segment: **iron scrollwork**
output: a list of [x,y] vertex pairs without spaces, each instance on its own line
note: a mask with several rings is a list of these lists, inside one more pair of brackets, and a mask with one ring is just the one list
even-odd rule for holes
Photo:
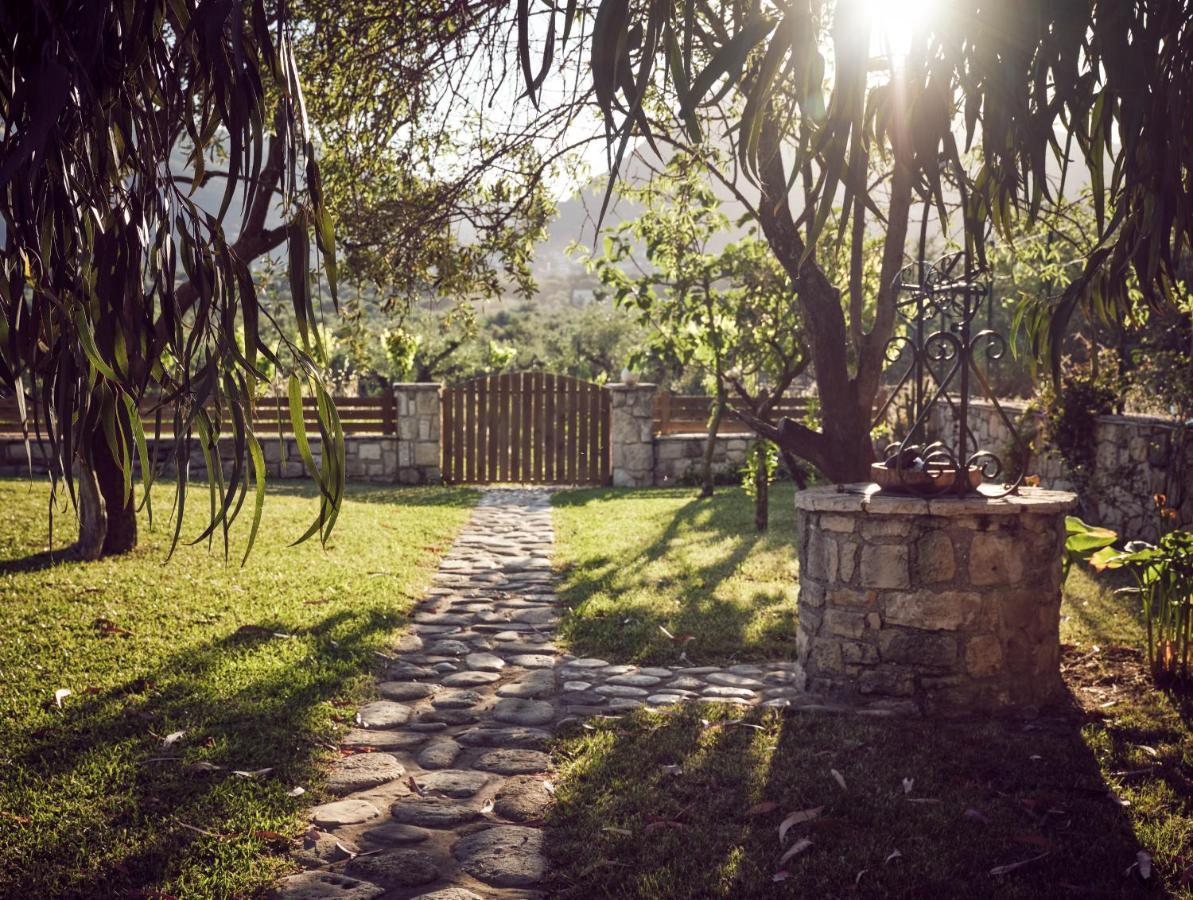
[[[1022,443],[1018,431],[997,400],[978,357],[989,363],[1002,359],[1009,346],[1005,338],[991,327],[975,331],[975,320],[991,298],[991,282],[984,271],[975,270],[970,256],[962,250],[927,263],[922,245],[919,259],[902,270],[897,285],[897,313],[906,326],[905,331],[889,339],[885,358],[893,368],[903,364],[900,376],[876,415],[875,425],[883,423],[897,397],[909,394],[912,424],[902,439],[887,446],[876,480],[887,489],[926,494],[974,494],[984,482],[994,483],[1003,478],[1005,467],[996,452],[980,447],[970,424],[971,397],[984,396],[994,407],[1018,447]],[[929,440],[934,412],[947,408],[951,414],[940,440]],[[999,491],[982,491],[985,496],[1002,496],[1017,489],[1023,476],[1019,473]]]

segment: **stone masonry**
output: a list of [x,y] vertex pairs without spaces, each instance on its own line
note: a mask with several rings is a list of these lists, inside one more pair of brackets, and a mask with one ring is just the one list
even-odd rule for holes
[[441,455],[440,387],[439,383],[398,383],[393,386],[396,409],[398,432],[398,480],[404,484],[434,484],[443,481],[440,467]]
[[[671,434],[656,436],[654,440],[654,485],[659,486],[670,486],[695,483],[699,481],[707,434]],[[732,476],[739,472],[745,465],[751,441],[750,436],[737,434],[725,435],[719,434],[714,443],[712,464],[714,473],[720,476]]]
[[1060,559],[1063,546],[1063,517],[1074,501],[1071,494],[1030,488],[1006,499],[925,499],[877,495],[873,484],[816,488],[796,494],[800,569],[798,654],[808,692],[845,701],[884,699],[911,704],[928,713],[964,714],[1019,710],[1042,706],[1057,698],[1062,688],[1059,672]]
[[[1158,536],[1158,520],[1153,507],[1153,494],[1163,493],[1178,514],[1177,525],[1188,527],[1193,524],[1193,430],[1169,419],[1141,415],[1097,416],[1095,431],[1094,468],[1082,479],[1076,479],[1060,453],[1035,437],[1026,467],[1028,473],[1040,476],[1040,486],[1057,490],[1076,490],[1080,499],[1077,513],[1093,523],[1114,529],[1127,538],[1155,541]],[[978,446],[992,450],[1005,459],[1012,444],[1011,433],[994,405],[986,401],[973,401],[970,407],[970,424]],[[1025,440],[1043,432],[1044,416],[1036,411],[1025,415],[1024,404],[1000,400],[1000,404]],[[935,435],[955,428],[949,406],[937,405],[931,425]]]
[[613,485],[619,487],[645,487],[654,484],[655,453],[653,427],[654,401],[657,386],[652,384],[611,384],[606,387],[611,396],[611,471]]

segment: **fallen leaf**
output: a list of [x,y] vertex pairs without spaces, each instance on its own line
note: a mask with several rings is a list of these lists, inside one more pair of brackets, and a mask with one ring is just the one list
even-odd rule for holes
[[606,826],[601,828],[601,830],[627,836],[632,836],[633,832],[628,829],[611,826]]
[[868,869],[861,869],[857,874],[855,878],[855,887],[859,885],[862,878],[868,871]]
[[162,740],[161,747],[167,748],[180,741],[186,733],[185,730],[179,730],[166,735]]
[[26,825],[31,824],[31,819],[27,817],[21,816],[5,811],[0,811],[0,817],[20,825]]
[[790,877],[790,873],[786,870],[778,870],[772,877],[772,882],[776,883],[785,881]]
[[96,619],[93,624],[96,629],[105,634],[113,634],[123,636],[132,636],[133,632],[118,625],[110,619],[102,617]]
[[251,779],[257,779],[273,771],[273,767],[269,767],[256,770],[233,770],[233,774],[239,777]]
[[913,778],[905,778],[902,779],[902,785],[905,796],[906,795],[910,794],[914,787],[915,781]]
[[1140,744],[1135,746],[1153,758],[1158,758],[1159,754],[1157,750],[1150,746]]
[[762,801],[757,803],[745,811],[744,815],[748,817],[765,814],[773,811],[778,808],[778,804],[773,801]]
[[302,796],[306,792],[304,787],[297,786],[287,792],[287,796],[292,797],[297,797]]
[[847,790],[847,784],[842,774],[837,769],[830,769],[830,772],[833,778],[843,790]]
[[779,838],[780,844],[782,844],[786,834],[793,826],[812,820],[819,816],[825,807],[821,806],[790,813],[787,817],[785,817],[778,827]]
[[665,774],[676,776],[682,775],[682,766],[678,764],[667,764],[659,766]]
[[221,770],[222,767],[207,761],[200,760],[189,764],[185,767],[185,770],[195,772],[211,772]]
[[356,851],[351,850],[342,843],[337,841],[334,846],[348,857],[348,859],[353,859],[360,854]]
[[812,846],[812,841],[805,838],[801,838],[794,843],[780,858],[779,863],[781,865],[789,859],[807,850]]
[[1113,791],[1109,791],[1106,796],[1108,800],[1121,807],[1126,808],[1131,806],[1131,801],[1125,799],[1120,797]]
[[58,708],[62,708],[62,701],[73,694],[72,690],[64,688],[60,688],[55,691],[54,696],[55,703]]
[[482,805],[481,810],[482,814],[487,814],[493,811],[495,805],[494,801],[491,797]]
[[978,810],[970,808],[963,813],[963,817],[969,820],[977,822],[981,824],[989,824],[991,820],[989,818],[986,814]]
[[258,830],[253,832],[253,835],[259,839],[264,841],[277,843],[282,842],[289,843],[289,838],[285,835],[275,831],[265,830]]
[[902,858],[903,854],[897,849],[894,849],[884,860],[884,865],[889,863],[897,859]]
[[992,876],[999,876],[1004,875],[1031,864],[1050,855],[1048,851],[1036,856],[1017,862],[992,868],[988,873]]

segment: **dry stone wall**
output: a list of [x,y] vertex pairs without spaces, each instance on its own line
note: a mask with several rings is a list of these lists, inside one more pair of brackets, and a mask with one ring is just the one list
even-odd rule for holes
[[[1039,476],[1041,487],[1076,492],[1079,499],[1077,513],[1091,522],[1109,527],[1126,537],[1155,540],[1158,535],[1158,521],[1153,508],[1153,495],[1163,493],[1178,513],[1178,523],[1186,527],[1193,526],[1193,428],[1183,428],[1170,420],[1146,416],[1101,416],[1096,420],[1094,469],[1083,477],[1076,477],[1058,451],[1044,443],[1044,416],[1037,412],[1026,413],[1023,405],[1004,401],[1000,405],[1024,439],[1035,435],[1025,471]],[[977,401],[970,405],[970,425],[980,448],[993,451],[1005,460],[1013,444],[1011,431],[993,403]],[[954,427],[951,408],[937,406],[931,426],[935,437],[947,433]]]
[[[658,486],[669,486],[694,482],[699,479],[707,436],[703,434],[658,435],[654,440],[654,484]],[[745,435],[718,435],[714,443],[713,468],[715,474],[729,476],[735,474],[745,465],[751,440]]]

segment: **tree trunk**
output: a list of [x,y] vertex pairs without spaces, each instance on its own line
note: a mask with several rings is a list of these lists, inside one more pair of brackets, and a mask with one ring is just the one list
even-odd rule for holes
[[767,463],[767,442],[760,438],[755,445],[756,458],[755,475],[755,523],[756,531],[760,533],[764,532],[768,529],[769,505],[769,473]]
[[724,389],[718,386],[718,393],[714,401],[714,407],[708,428],[708,432],[702,460],[702,487],[699,495],[701,499],[712,497],[714,493],[715,483],[713,468],[713,459],[716,441],[720,425],[723,418],[726,403]]
[[107,519],[103,497],[99,489],[97,476],[87,463],[80,466],[76,475],[78,502],[79,533],[77,542],[72,549],[71,555],[79,559],[87,561],[95,560],[101,557],[107,528]]
[[79,469],[79,507],[80,537],[75,551],[79,558],[87,560],[130,552],[137,544],[136,514],[133,493],[124,496],[124,477],[119,463],[112,453],[101,426],[91,433],[87,446],[83,448],[84,458],[91,460]]

